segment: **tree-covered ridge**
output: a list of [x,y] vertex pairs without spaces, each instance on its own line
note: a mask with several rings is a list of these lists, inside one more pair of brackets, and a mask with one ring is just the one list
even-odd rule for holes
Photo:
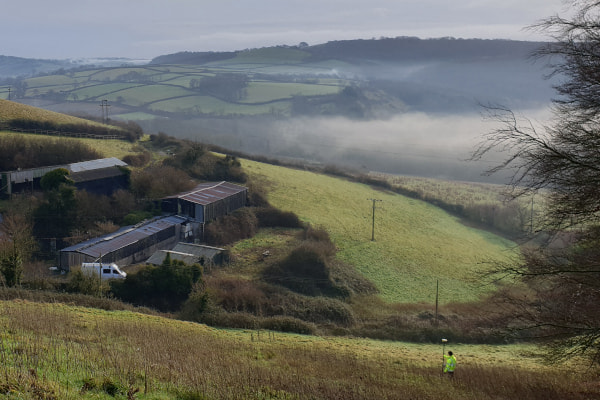
[[267,50],[270,58],[289,59],[291,51],[305,55],[296,61],[310,62],[334,59],[350,62],[359,62],[367,60],[393,61],[458,60],[519,58],[530,54],[542,44],[538,42],[532,42],[508,40],[464,39],[447,38],[427,39],[421,39],[414,37],[399,37],[393,38],[330,41],[322,44],[310,45],[303,43],[296,46],[278,46],[270,48],[248,49],[231,52],[194,52],[188,51],[159,56],[152,60],[150,64],[191,64],[200,65],[217,61],[230,60],[236,57],[243,57],[248,58],[254,55],[264,57]]

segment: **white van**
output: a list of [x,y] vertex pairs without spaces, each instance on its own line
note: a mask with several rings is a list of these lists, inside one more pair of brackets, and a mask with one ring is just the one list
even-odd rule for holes
[[125,272],[121,271],[117,265],[113,263],[82,263],[81,267],[81,271],[86,274],[95,274],[100,276],[102,280],[111,279],[125,279],[127,275]]

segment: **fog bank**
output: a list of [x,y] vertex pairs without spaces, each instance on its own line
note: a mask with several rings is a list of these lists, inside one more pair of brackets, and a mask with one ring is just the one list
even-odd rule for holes
[[[499,127],[497,123],[487,120],[481,114],[435,115],[420,113],[408,113],[384,120],[360,121],[343,118],[296,118],[269,121],[249,119],[225,120],[198,119],[178,123],[178,128],[163,126],[157,120],[150,130],[162,130],[171,135],[214,144],[252,154],[284,158],[299,159],[311,163],[345,166],[364,172],[373,171],[455,180],[501,183],[507,183],[507,174],[486,176],[484,172],[504,158],[501,154],[491,155],[479,162],[468,161],[472,153],[485,134]],[[522,111],[522,114],[533,122],[541,124],[549,119],[549,111],[541,109]]]

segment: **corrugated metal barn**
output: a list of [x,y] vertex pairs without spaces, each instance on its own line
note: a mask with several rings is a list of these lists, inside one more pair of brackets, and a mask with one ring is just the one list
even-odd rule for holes
[[15,171],[0,172],[2,193],[9,195],[16,192],[25,191],[30,191],[34,189],[39,189],[39,180],[47,173],[60,168],[66,169],[70,172],[69,177],[74,180],[75,186],[79,189],[84,189],[90,192],[109,195],[115,190],[119,188],[127,188],[128,184],[128,176],[120,167],[127,167],[126,163],[116,158],[112,157],[110,158],[100,159],[63,165],[59,165]]
[[163,199],[161,207],[163,211],[189,217],[199,223],[205,223],[214,220],[246,205],[248,189],[246,187],[223,181],[221,182],[215,182],[203,183],[199,185],[193,190],[169,197]]
[[92,262],[96,261],[113,262],[120,266],[125,266],[145,261],[156,251],[164,249],[170,249],[181,239],[182,231],[182,226],[187,220],[183,218],[173,216],[154,220],[143,225],[123,228],[113,233],[96,238],[60,250],[60,269],[69,270],[74,266],[80,266],[82,262]]
[[195,244],[179,242],[172,250],[160,250],[153,254],[146,262],[147,264],[161,265],[164,261],[168,253],[172,260],[178,260],[182,261],[188,265],[198,264],[209,268],[215,265],[220,265],[228,261],[225,250],[221,248]]

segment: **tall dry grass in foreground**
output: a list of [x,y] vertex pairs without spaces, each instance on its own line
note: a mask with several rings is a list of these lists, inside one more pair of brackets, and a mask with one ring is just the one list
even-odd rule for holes
[[577,379],[584,379],[563,371],[494,362],[484,365],[477,361],[460,358],[456,377],[452,381],[440,375],[440,355],[427,350],[422,352],[398,343],[343,339],[333,339],[265,332],[229,331],[123,311],[110,312],[62,305],[2,301],[0,305],[1,324],[0,359],[3,369],[0,375],[0,394],[10,399],[99,399],[106,398],[135,399],[347,399],[579,399],[600,398],[600,388],[594,384],[585,385]]

